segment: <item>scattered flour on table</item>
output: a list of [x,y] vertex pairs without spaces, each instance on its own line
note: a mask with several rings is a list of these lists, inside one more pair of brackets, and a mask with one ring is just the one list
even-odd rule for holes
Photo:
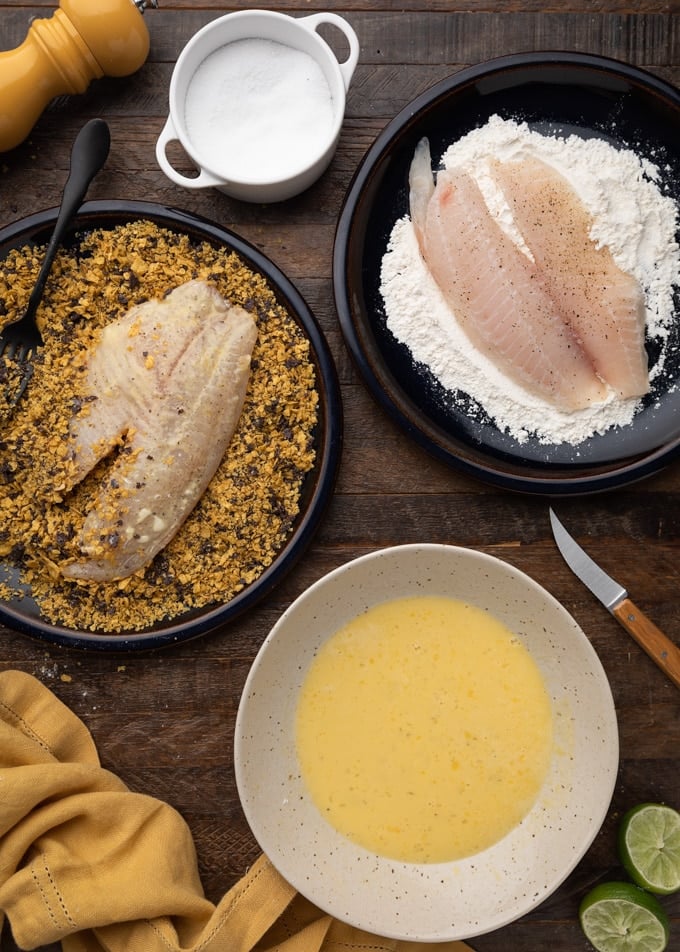
[[[533,155],[552,165],[569,181],[593,217],[591,236],[598,245],[607,245],[619,267],[635,276],[643,289],[646,306],[647,337],[657,340],[659,355],[650,373],[651,382],[664,370],[665,346],[674,317],[673,286],[680,284],[680,251],[676,239],[679,212],[675,202],[660,192],[658,168],[629,149],[618,149],[602,139],[583,139],[573,134],[565,138],[546,136],[531,130],[527,124],[495,117],[450,146],[441,159],[445,168],[463,168],[477,179],[492,214],[521,248],[524,242],[514,226],[510,209],[489,175],[488,159],[519,160]],[[604,403],[573,412],[562,412],[509,379],[468,341],[423,261],[409,215],[395,222],[381,268],[381,288],[388,329],[409,349],[415,361],[427,366],[447,391],[467,393],[505,431],[521,443],[532,437],[545,444],[579,443],[593,435],[630,423],[641,403],[635,398],[621,399],[612,394]]]

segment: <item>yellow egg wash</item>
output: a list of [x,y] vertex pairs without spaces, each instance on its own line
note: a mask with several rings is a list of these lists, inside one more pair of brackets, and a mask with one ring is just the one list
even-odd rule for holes
[[529,812],[547,773],[552,747],[552,711],[540,671],[520,640],[489,612],[449,597],[417,596],[388,601],[367,610],[340,629],[321,647],[305,678],[297,707],[296,743],[303,780],[319,810],[337,830],[356,843],[383,856],[414,863],[444,862],[472,855],[496,843]]

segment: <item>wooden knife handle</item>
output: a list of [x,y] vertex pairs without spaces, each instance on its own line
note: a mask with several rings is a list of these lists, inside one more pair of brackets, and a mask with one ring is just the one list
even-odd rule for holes
[[676,645],[640,611],[629,598],[625,598],[612,609],[612,614],[652,659],[667,675],[677,687],[680,687],[680,648]]

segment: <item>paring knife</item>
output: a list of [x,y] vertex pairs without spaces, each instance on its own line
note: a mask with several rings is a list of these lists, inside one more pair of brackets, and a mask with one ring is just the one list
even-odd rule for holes
[[676,686],[680,688],[680,649],[634,605],[625,589],[603,571],[576,542],[562,525],[551,508],[550,517],[554,537],[561,554],[572,571],[600,601],[652,659],[668,676]]

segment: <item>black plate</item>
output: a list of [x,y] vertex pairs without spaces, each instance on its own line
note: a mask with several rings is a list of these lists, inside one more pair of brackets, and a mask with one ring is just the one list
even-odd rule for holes
[[[238,253],[251,269],[263,275],[279,301],[295,319],[309,339],[319,395],[319,419],[316,431],[316,462],[303,487],[301,510],[290,536],[275,560],[256,580],[226,603],[193,610],[139,632],[121,634],[80,632],[46,622],[41,616],[38,606],[30,596],[0,602],[0,620],[8,626],[40,639],[67,647],[115,652],[154,649],[188,640],[203,635],[232,620],[268,594],[301,555],[311,540],[332,494],[342,448],[342,406],[335,366],[323,333],[303,298],[280,270],[250,244],[218,225],[178,210],[151,203],[110,201],[84,203],[64,242],[77,242],[79,234],[98,228],[110,228],[138,219],[149,219],[163,227]],[[57,209],[49,209],[0,229],[0,261],[11,249],[28,243],[45,244],[56,221]],[[16,569],[0,561],[0,580],[16,580]]]
[[[537,53],[504,57],[454,74],[421,95],[389,124],[366,155],[350,186],[336,232],[333,275],[336,304],[345,340],[370,390],[378,401],[412,438],[452,467],[507,489],[540,494],[578,494],[607,490],[649,476],[680,455],[680,327],[673,328],[665,367],[632,423],[578,444],[550,446],[531,439],[521,444],[497,428],[491,420],[479,423],[479,409],[469,415],[458,400],[455,407],[429,369],[415,364],[409,352],[387,329],[380,287],[380,267],[394,223],[408,211],[408,171],[417,141],[427,135],[435,162],[451,144],[495,115],[524,122],[542,133],[604,138],[616,146],[631,148],[661,169],[660,189],[677,201],[680,196],[680,92],[645,72],[603,57],[562,53]],[[676,290],[676,312],[680,314],[680,304]]]

